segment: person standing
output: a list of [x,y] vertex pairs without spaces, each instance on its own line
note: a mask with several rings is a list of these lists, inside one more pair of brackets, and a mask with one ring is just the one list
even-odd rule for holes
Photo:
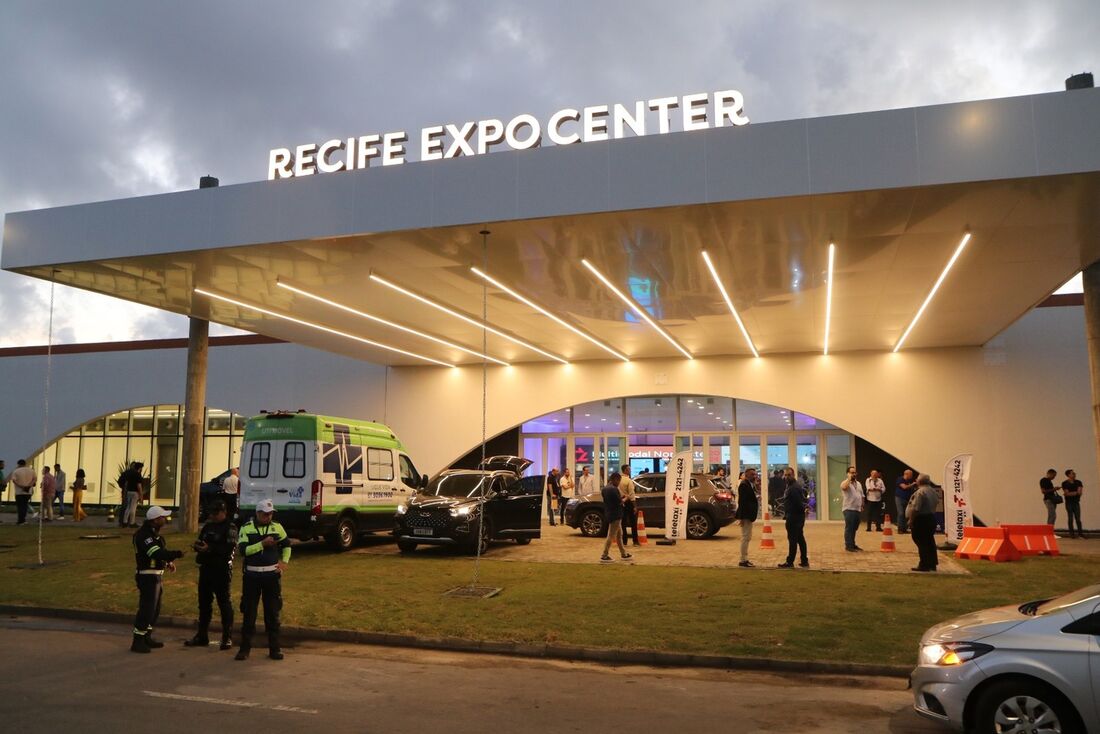
[[49,465],[44,465],[40,482],[40,500],[39,511],[42,517],[45,522],[52,522],[53,518],[53,503],[56,491],[56,482],[55,478],[51,473]]
[[183,551],[170,551],[160,532],[172,513],[158,506],[153,506],[146,512],[145,521],[133,536],[132,542],[134,547],[136,568],[135,581],[139,596],[138,609],[134,619],[131,653],[149,653],[153,649],[161,648],[164,644],[153,639],[153,631],[160,613],[162,594],[162,578],[165,571],[175,571],[174,561],[184,556]]
[[768,501],[769,505],[772,509],[774,515],[775,509],[780,503],[786,488],[782,470],[776,469],[768,479]]
[[282,602],[281,577],[288,565],[291,555],[290,541],[283,526],[273,519],[275,509],[271,500],[265,498],[256,505],[255,516],[240,529],[238,547],[244,562],[242,597],[240,606],[243,616],[240,647],[235,660],[248,660],[255,628],[258,606],[262,597],[265,629],[268,639],[269,657],[274,660],[283,660],[279,637]]
[[14,493],[17,506],[17,525],[26,524],[29,505],[37,479],[36,471],[27,464],[25,459],[18,459],[16,469],[11,475],[10,480],[14,487]]
[[229,515],[224,500],[217,500],[212,504],[210,518],[203,526],[193,546],[199,568],[198,593],[198,604],[199,614],[198,629],[194,637],[184,643],[188,647],[209,645],[208,631],[212,616],[212,602],[216,598],[220,613],[222,633],[220,649],[227,650],[232,646],[231,637],[233,625],[233,608],[230,597],[233,563],[238,541],[238,532]]
[[54,464],[55,488],[55,494],[58,504],[57,519],[64,520],[64,505],[65,493],[67,486],[67,476],[62,469],[60,464]]
[[234,467],[230,471],[230,473],[223,481],[221,486],[222,498],[226,507],[228,517],[230,521],[234,520],[237,513],[240,482],[239,477],[239,467]]
[[936,572],[938,565],[938,557],[935,542],[935,512],[939,499],[939,494],[931,484],[930,476],[922,473],[917,480],[917,487],[907,507],[911,528],[912,539],[918,550],[919,556],[918,566],[910,570],[920,572]]
[[1062,498],[1058,496],[1057,491],[1054,485],[1053,481],[1057,474],[1056,470],[1052,468],[1048,469],[1044,477],[1040,479],[1039,484],[1041,490],[1043,502],[1047,511],[1046,524],[1053,526],[1056,525],[1056,509],[1057,505],[1062,503]]
[[565,506],[574,495],[574,482],[569,469],[565,467],[559,480],[559,485],[561,501],[559,505],[560,523],[565,524]]
[[76,472],[75,479],[71,486],[72,494],[72,514],[74,522],[81,522],[87,517],[87,513],[83,509],[82,502],[83,494],[86,489],[86,474],[82,468],[78,468]]
[[847,476],[841,483],[840,488],[843,495],[843,514],[845,526],[844,535],[845,550],[849,552],[855,552],[864,550],[856,544],[856,538],[864,503],[863,487],[858,480],[855,466],[849,466],[847,470]]
[[125,497],[125,508],[121,520],[122,527],[137,527],[136,520],[138,507],[143,500],[143,478],[141,472],[143,466],[141,462],[134,461],[120,477],[120,485]]
[[[1081,520],[1080,502],[1083,491],[1083,483],[1076,478],[1076,473],[1072,468],[1065,471],[1066,480],[1062,482],[1062,489],[1069,528],[1070,538],[1084,538]],[[1076,519],[1076,534],[1073,528]]]
[[898,534],[909,534],[908,516],[906,510],[911,497],[917,486],[912,469],[905,469],[900,477],[896,480],[894,493],[897,512]]
[[551,469],[546,478],[546,507],[549,523],[552,527],[556,525],[556,518],[558,507],[560,503],[560,487],[556,467]]
[[805,488],[796,480],[794,469],[788,466],[784,471],[785,494],[783,496],[783,504],[785,515],[785,527],[788,538],[788,553],[786,561],[778,565],[779,568],[793,568],[796,552],[800,554],[800,567],[809,569],[808,552],[804,531],[808,503]]
[[759,504],[756,493],[756,471],[751,467],[745,470],[743,479],[739,482],[737,490],[738,494],[737,505],[734,517],[738,520],[741,528],[740,557],[739,566],[747,568],[755,567],[748,557],[748,552],[752,537],[753,524],[759,514]]
[[872,470],[866,482],[866,492],[867,524],[866,531],[870,533],[873,522],[877,533],[882,531],[883,509],[883,498],[885,491],[885,485],[878,470]]
[[607,483],[602,490],[602,495],[605,512],[605,517],[608,527],[602,555],[600,560],[604,563],[609,563],[613,561],[609,554],[610,547],[613,542],[617,545],[621,558],[625,560],[632,558],[632,554],[627,553],[621,534],[623,511],[622,497],[619,490],[621,476],[617,471],[610,475]]
[[585,465],[577,478],[577,486],[578,496],[586,496],[595,493],[597,489],[595,476],[591,474],[589,466]]
[[627,542],[628,530],[632,532],[633,546],[639,546],[637,527],[636,492],[634,483],[630,476],[630,465],[621,465],[621,478],[619,486],[619,491],[623,501],[623,514],[622,537],[624,547]]
[[728,481],[726,469],[723,467],[719,467],[716,471],[713,483],[721,489],[730,489],[729,481]]

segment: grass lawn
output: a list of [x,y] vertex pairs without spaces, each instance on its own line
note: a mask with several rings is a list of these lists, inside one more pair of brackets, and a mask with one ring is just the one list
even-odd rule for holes
[[[895,575],[582,565],[505,562],[481,561],[479,584],[504,587],[501,595],[488,600],[448,599],[441,592],[469,582],[475,567],[471,559],[335,554],[313,545],[297,548],[284,582],[284,623],[444,637],[745,656],[907,665],[913,663],[918,639],[926,627],[962,612],[1064,593],[1094,581],[1095,559],[1088,556],[1041,557],[1008,564],[963,561],[973,576]],[[10,567],[36,561],[35,528],[0,526],[0,548],[0,603],[130,612],[136,607],[130,535],[113,540],[85,541],[76,537],[92,530],[56,525],[45,528],[45,560],[67,562],[29,571]],[[195,616],[197,571],[190,552],[175,575],[166,575],[164,614]],[[169,547],[184,548],[191,538],[168,534]],[[865,628],[877,629],[881,637],[869,645]],[[239,595],[239,575],[233,593]]]

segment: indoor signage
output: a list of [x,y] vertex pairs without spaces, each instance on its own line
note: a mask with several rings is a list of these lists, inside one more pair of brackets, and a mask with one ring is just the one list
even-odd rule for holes
[[[543,121],[530,114],[520,114],[507,121],[489,119],[423,127],[414,142],[419,150],[419,161],[429,161],[486,154],[502,146],[515,151],[541,147],[544,136],[556,145],[568,145],[651,134],[668,134],[672,129],[674,119],[678,117],[683,131],[694,131],[715,127],[748,125],[749,119],[744,113],[744,97],[737,89],[637,101],[630,105],[619,104],[560,109]],[[304,144],[289,148],[276,148],[269,151],[268,180],[363,169],[376,165],[388,166],[406,163],[411,138],[406,131],[393,131]]]

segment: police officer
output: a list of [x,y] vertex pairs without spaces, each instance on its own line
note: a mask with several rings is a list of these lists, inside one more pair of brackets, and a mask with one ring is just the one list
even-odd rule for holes
[[199,616],[198,630],[194,637],[183,644],[189,647],[204,647],[209,644],[208,631],[212,615],[212,601],[216,597],[221,617],[222,633],[220,649],[225,650],[231,647],[231,634],[233,623],[233,610],[230,598],[230,590],[233,564],[238,538],[238,531],[229,518],[227,507],[223,501],[217,500],[212,504],[210,519],[205,523],[192,547],[196,552],[196,562],[199,566],[198,596]]
[[164,647],[162,643],[153,639],[152,632],[160,612],[162,592],[162,577],[165,570],[175,571],[174,561],[182,557],[184,552],[168,550],[166,543],[160,532],[170,516],[170,512],[159,506],[153,506],[147,511],[145,521],[133,535],[133,545],[135,550],[136,570],[135,579],[139,594],[139,604],[134,623],[131,653],[149,653],[152,649]]
[[235,660],[246,660],[249,656],[256,620],[258,604],[262,596],[265,628],[267,633],[270,659],[280,660],[284,657],[279,644],[280,614],[282,605],[281,588],[281,574],[286,568],[291,555],[290,541],[284,528],[278,523],[273,521],[274,507],[271,500],[262,500],[257,504],[254,518],[242,527],[239,534],[239,548],[244,561],[243,584],[241,608],[244,617],[241,632],[241,644]]

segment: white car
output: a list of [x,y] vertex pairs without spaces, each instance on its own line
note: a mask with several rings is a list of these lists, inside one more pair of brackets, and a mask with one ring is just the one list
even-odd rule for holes
[[1100,585],[1093,585],[1056,598],[974,612],[927,629],[920,643],[919,661],[910,678],[917,713],[960,730],[1005,733],[1100,733]]

